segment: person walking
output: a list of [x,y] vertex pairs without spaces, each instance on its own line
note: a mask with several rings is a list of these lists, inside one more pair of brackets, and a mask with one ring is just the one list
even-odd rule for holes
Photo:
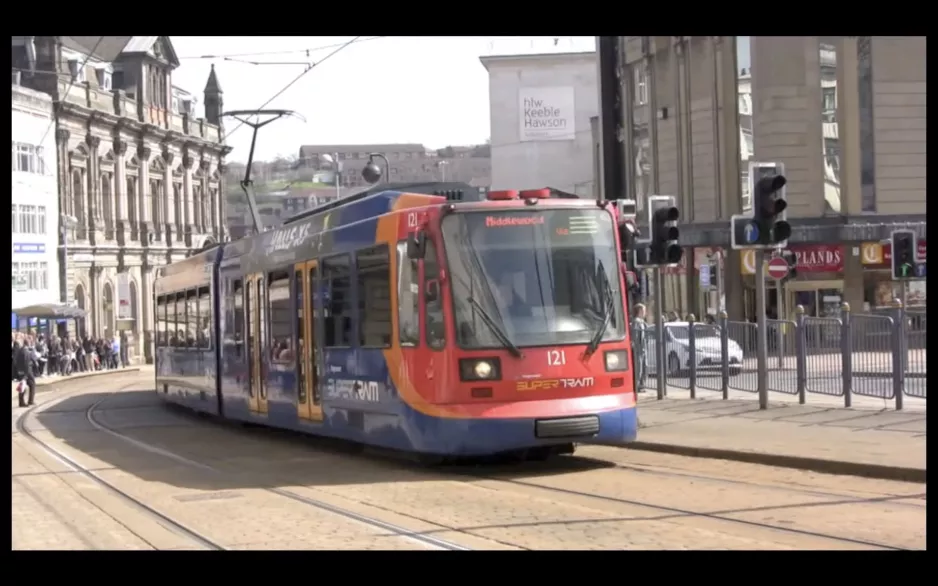
[[16,354],[15,363],[16,368],[19,379],[27,384],[27,390],[18,394],[19,407],[26,407],[34,405],[35,385],[35,374],[38,363],[38,355],[36,354],[31,336],[28,336]]
[[646,332],[647,324],[645,320],[646,308],[643,304],[639,303],[633,307],[633,316],[631,332],[633,352],[633,357],[635,377],[635,386],[636,392],[640,393],[645,392],[643,385],[645,380],[646,372],[646,353],[647,341]]
[[119,366],[119,360],[121,348],[120,338],[116,334],[112,337],[109,358],[110,363],[109,367],[112,369],[117,369]]
[[127,335],[125,331],[121,331],[119,343],[120,356],[120,360],[122,368],[125,368],[129,366],[129,340]]

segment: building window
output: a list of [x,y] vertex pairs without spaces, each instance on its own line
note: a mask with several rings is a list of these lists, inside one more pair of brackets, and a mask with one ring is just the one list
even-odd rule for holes
[[[19,233],[24,234],[39,234],[38,228],[39,226],[39,222],[38,218],[39,212],[37,206],[31,205],[19,205]],[[43,216],[45,212],[43,207]]]
[[875,212],[877,208],[875,162],[875,135],[873,110],[874,104],[872,68],[872,36],[858,36],[857,41],[857,75],[859,123],[860,163],[861,189],[861,208],[863,212]]
[[23,263],[12,263],[12,271],[14,286],[20,290],[35,291],[43,291],[48,290],[48,263],[44,262],[27,262]]
[[38,174],[45,174],[44,164],[43,149],[32,145],[22,143],[12,142],[12,170],[14,171]]
[[37,225],[37,234],[44,235],[46,234],[46,210],[45,206],[37,206],[37,213],[36,217]]
[[104,90],[110,91],[112,88],[112,74],[107,69],[101,68],[96,69],[97,81],[100,88]]
[[18,230],[18,204],[12,204],[12,232],[17,234]]
[[647,74],[644,64],[640,64],[633,66],[634,86],[634,94],[635,106],[643,106],[647,104],[648,99]]

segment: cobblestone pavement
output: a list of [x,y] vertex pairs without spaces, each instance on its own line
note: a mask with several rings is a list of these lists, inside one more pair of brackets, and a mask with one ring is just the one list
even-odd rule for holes
[[[383,456],[354,455],[347,449],[313,439],[207,421],[158,404],[152,392],[129,390],[109,395],[96,391],[64,400],[34,417],[31,425],[38,435],[125,491],[230,549],[405,549],[426,547],[414,540],[278,495],[269,489],[282,490],[422,535],[428,535],[473,549],[861,549],[925,547],[925,485],[833,476],[760,466],[599,447],[580,448],[577,457],[513,466],[421,468]],[[14,521],[15,549],[113,547],[184,547],[168,540],[135,540],[117,527],[129,524],[118,510],[104,515],[76,497],[70,510],[63,504],[57,517],[32,500],[34,495],[16,485],[26,482],[41,498],[68,477],[41,472],[22,452],[14,452],[14,498],[23,508]],[[84,415],[88,407],[103,400],[94,414],[98,424],[113,430],[110,434],[93,426]],[[187,460],[212,466],[213,472],[194,467]]]

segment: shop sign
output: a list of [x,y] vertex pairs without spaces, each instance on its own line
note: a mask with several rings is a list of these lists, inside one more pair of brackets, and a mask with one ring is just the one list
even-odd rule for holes
[[[844,247],[840,245],[802,245],[788,247],[795,255],[796,262],[795,267],[796,271],[801,274],[814,273],[843,272],[844,266]],[[742,250],[741,257],[741,275],[755,275],[755,268],[756,250]]]
[[[867,268],[876,269],[887,268],[891,262],[891,243],[882,244],[878,242],[868,242],[861,245],[861,260],[863,265]],[[926,260],[927,244],[925,240],[918,240],[918,255],[920,260]]]

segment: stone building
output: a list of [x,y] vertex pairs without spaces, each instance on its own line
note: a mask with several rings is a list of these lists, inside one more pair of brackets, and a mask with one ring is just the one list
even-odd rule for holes
[[123,329],[132,337],[132,352],[151,361],[153,324],[152,291],[156,268],[180,260],[195,251],[227,239],[224,203],[224,157],[228,152],[221,123],[222,92],[213,68],[204,91],[204,118],[196,118],[192,101],[172,86],[172,72],[180,64],[169,37],[14,37],[13,66],[23,71],[22,84],[51,95],[56,105],[55,135],[57,151],[61,232],[68,242],[60,240],[61,300],[84,308],[89,314],[81,328],[90,335],[105,336]]
[[[699,265],[723,257],[723,281],[727,310],[734,319],[752,318],[755,310],[754,254],[729,250],[729,216],[746,211],[751,203],[745,184],[747,160],[784,163],[787,177],[788,218],[794,229],[788,245],[796,258],[796,276],[769,290],[768,302],[780,316],[790,316],[795,305],[803,305],[810,316],[836,316],[845,300],[856,309],[875,310],[898,294],[888,270],[889,250],[880,244],[895,227],[913,227],[925,238],[926,100],[926,37],[621,37],[624,55],[625,148],[627,183],[631,195],[640,202],[649,194],[675,195],[680,209],[686,263],[665,278],[665,305],[681,312],[713,312],[717,305],[698,278]],[[924,302],[925,283],[919,283],[914,294]],[[918,253],[925,255],[924,241]]]

